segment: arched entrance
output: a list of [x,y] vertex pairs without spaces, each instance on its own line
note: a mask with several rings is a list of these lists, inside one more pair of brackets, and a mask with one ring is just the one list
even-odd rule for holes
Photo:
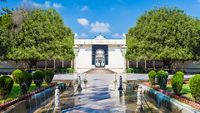
[[95,67],[105,67],[105,53],[103,49],[97,49],[95,55]]

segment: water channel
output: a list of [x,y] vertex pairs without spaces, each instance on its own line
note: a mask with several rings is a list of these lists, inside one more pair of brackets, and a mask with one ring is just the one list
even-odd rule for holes
[[[133,89],[136,84],[132,83],[127,84],[123,82],[123,91],[121,92],[118,91],[119,83],[119,79],[117,76],[117,82],[112,82],[114,81],[113,76],[113,74],[103,75],[98,75],[92,74],[94,75],[87,75],[87,83],[84,83],[83,80],[84,76],[81,76],[82,81],[81,84],[82,90],[77,92],[76,87],[78,86],[74,86],[74,88],[66,90],[61,94],[61,112],[64,113],[135,113],[135,112],[137,105],[137,89]],[[148,99],[145,97],[143,101],[144,109],[144,113],[159,113],[160,110],[154,106],[154,105],[147,101]],[[51,108],[48,107],[47,106],[45,112],[52,112],[52,110],[46,110]],[[49,107],[53,108],[53,104],[49,104],[52,106]]]

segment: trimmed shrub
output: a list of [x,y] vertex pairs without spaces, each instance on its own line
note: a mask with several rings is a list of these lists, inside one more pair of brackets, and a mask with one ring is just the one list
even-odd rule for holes
[[149,80],[151,84],[151,85],[155,84],[155,82],[156,72],[152,70],[152,72],[151,70],[148,74]]
[[31,74],[27,72],[23,72],[23,81],[24,82],[20,83],[20,86],[22,94],[27,94],[27,93],[32,82],[32,78]]
[[158,84],[159,84],[161,89],[165,89],[167,85],[168,75],[168,73],[163,70],[161,70],[157,72],[157,78]]
[[36,71],[32,73],[33,80],[36,85],[37,88],[41,87],[41,86],[43,82],[43,80],[45,76],[44,72],[43,72],[39,70]]
[[51,83],[54,76],[54,75],[53,71],[47,70],[49,71],[45,71],[45,81],[47,84]]
[[0,99],[6,99],[9,95],[12,89],[14,82],[12,78],[8,76],[0,76]]
[[134,69],[133,71],[133,68],[127,68],[126,72],[129,73],[133,73]]
[[14,79],[15,83],[19,84],[21,89],[21,93],[23,94],[27,94],[27,93],[32,82],[32,77],[30,73],[23,71],[22,71],[18,69],[14,71],[13,71],[12,75]]
[[67,72],[69,73],[73,73],[74,71],[74,69],[72,68],[67,68]]
[[14,82],[18,84],[22,83],[24,81],[20,81],[23,80],[23,71],[22,71],[18,69],[14,71],[13,72],[12,74]]
[[191,91],[192,96],[194,97],[197,102],[200,102],[200,87],[199,89],[200,85],[200,74],[198,74],[196,75],[191,78],[190,78],[189,82],[189,86]]
[[181,92],[184,80],[184,73],[180,71],[177,72],[173,75],[171,83],[173,90],[175,94],[180,95],[180,91]]

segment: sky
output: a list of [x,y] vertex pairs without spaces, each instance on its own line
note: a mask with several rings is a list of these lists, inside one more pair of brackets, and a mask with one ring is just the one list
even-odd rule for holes
[[127,33],[130,27],[134,27],[136,24],[138,18],[147,11],[153,9],[161,7],[168,7],[173,8],[175,7],[183,10],[189,15],[195,17],[200,18],[200,0],[8,0],[5,2],[0,2],[0,8],[6,7],[11,8],[15,8],[26,5],[26,6],[44,8],[42,9],[55,8],[59,12],[62,17],[64,21],[65,25],[71,28],[73,32],[78,34],[79,38],[93,38],[100,33],[106,37],[111,39],[114,38],[121,38],[123,33]]

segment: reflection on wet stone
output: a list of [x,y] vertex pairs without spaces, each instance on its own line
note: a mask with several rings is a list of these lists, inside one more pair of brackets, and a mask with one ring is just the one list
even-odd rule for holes
[[[134,113],[136,109],[137,105],[137,92],[135,82],[129,82],[128,84],[124,83],[122,83],[122,79],[123,78],[118,76],[121,80],[118,81],[120,82],[113,82],[114,75],[113,74],[107,75],[96,75],[92,74],[94,75],[87,75],[87,83],[82,82],[78,80],[77,81],[79,84],[83,86],[81,92],[78,92],[75,87],[77,84],[70,88],[69,87],[61,94],[60,101],[60,105],[62,112],[63,113],[68,113],[66,112],[75,113]],[[49,104],[50,105],[42,108],[46,109],[46,113],[49,108],[54,107]],[[83,75],[79,77],[84,79],[85,75]],[[155,109],[153,113],[158,113]],[[121,86],[122,90],[118,90]],[[146,104],[145,106],[144,104],[144,108],[147,108]],[[147,113],[151,113],[149,112],[144,112]]]

